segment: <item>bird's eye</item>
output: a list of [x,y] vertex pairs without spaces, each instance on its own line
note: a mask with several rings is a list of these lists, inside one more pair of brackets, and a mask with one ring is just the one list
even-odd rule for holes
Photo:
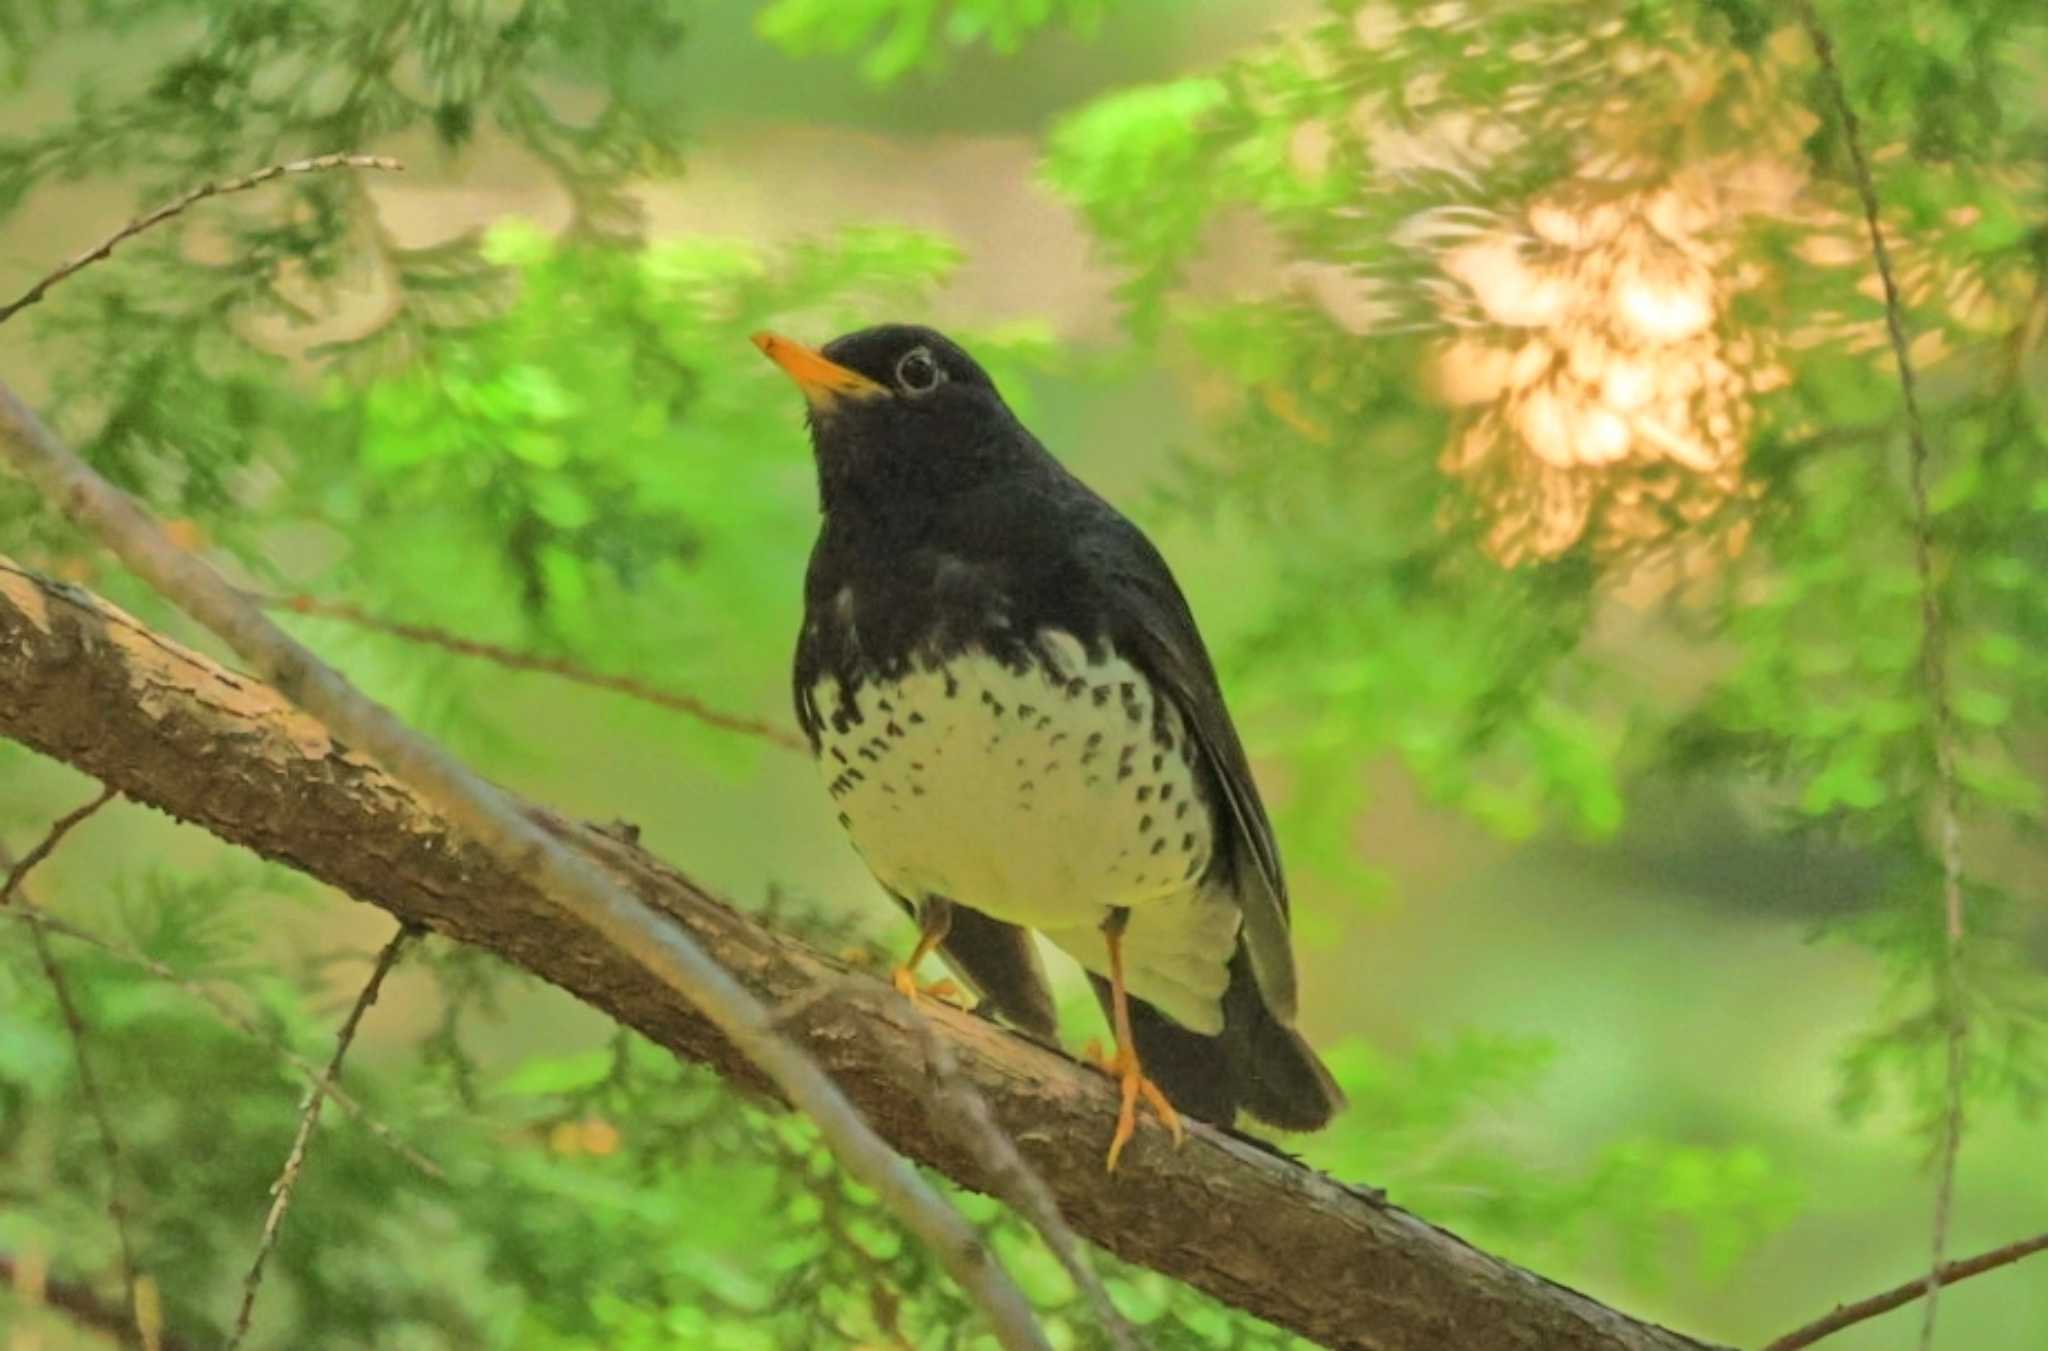
[[909,351],[898,361],[895,371],[896,382],[905,392],[914,395],[929,393],[942,381],[944,374],[927,348],[920,346]]

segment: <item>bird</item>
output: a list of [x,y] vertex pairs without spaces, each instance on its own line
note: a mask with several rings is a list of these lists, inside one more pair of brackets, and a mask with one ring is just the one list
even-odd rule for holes
[[1296,1027],[1297,997],[1288,897],[1275,837],[1192,611],[1162,554],[1136,525],[1064,467],[1014,415],[981,364],[929,327],[890,323],[847,334],[816,348],[767,331],[752,340],[803,393],[822,518],[806,571],[793,677],[795,711],[841,825],[872,874],[918,924],[918,941],[892,980],[914,1002],[926,993],[914,972],[934,952],[1003,1021],[1056,1044],[1054,1008],[1033,931],[1082,965],[1111,1024],[1116,1050],[1099,1062],[1119,1083],[1120,1107],[1105,1166],[1112,1172],[1135,1133],[1141,1099],[1178,1145],[1186,1136],[1179,1113],[1231,1127],[1241,1112],[1282,1130],[1320,1129],[1344,1106],[1344,1094]]

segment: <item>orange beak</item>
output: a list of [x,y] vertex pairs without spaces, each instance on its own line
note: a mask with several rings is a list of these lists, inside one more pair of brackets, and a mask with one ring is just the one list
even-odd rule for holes
[[752,342],[796,383],[813,409],[823,410],[845,399],[864,400],[885,396],[890,393],[887,387],[830,360],[814,349],[788,338],[769,332],[752,334]]

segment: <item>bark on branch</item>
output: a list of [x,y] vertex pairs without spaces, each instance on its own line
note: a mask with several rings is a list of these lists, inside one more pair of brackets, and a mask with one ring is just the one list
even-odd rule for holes
[[[413,795],[261,682],[227,671],[80,589],[41,578],[0,557],[0,732],[223,839],[299,869],[400,919],[487,949],[538,974],[675,1052],[760,1091],[768,1087],[730,1043],[637,960],[578,925],[531,882],[461,841]],[[1332,1347],[1409,1351],[1465,1346],[1534,1351],[1700,1351],[1709,1344],[1645,1323],[1474,1248],[1418,1218],[1226,1133],[1197,1125],[1177,1152],[1157,1132],[1142,1132],[1113,1180],[1103,1177],[1099,1152],[1115,1116],[1115,1088],[1095,1071],[971,1016],[940,1008],[931,1014],[954,1063],[1050,1187],[1072,1228],[1112,1251]],[[802,943],[759,926],[648,855],[533,807],[531,819],[602,866],[647,904],[671,916],[761,1000],[796,1002],[787,1032],[827,1070],[891,1145],[972,1188],[989,1190],[988,1164],[933,1112],[926,1043],[905,1000]],[[824,982],[845,991],[803,1002]]]

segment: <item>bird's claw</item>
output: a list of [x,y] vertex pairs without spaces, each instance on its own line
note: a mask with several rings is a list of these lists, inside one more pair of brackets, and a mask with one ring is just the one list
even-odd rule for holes
[[1144,1074],[1134,1050],[1120,1045],[1114,1055],[1104,1055],[1099,1042],[1090,1041],[1084,1053],[1089,1061],[1119,1081],[1121,1093],[1119,1116],[1106,1161],[1105,1171],[1113,1172],[1125,1147],[1135,1134],[1137,1104],[1141,1097],[1171,1134],[1176,1149],[1185,1142],[1186,1133],[1179,1114],[1157,1085]]
[[918,981],[915,971],[907,966],[898,966],[893,970],[891,980],[895,989],[916,1005],[929,1001],[944,1003],[956,1008],[965,1009],[972,1007],[970,1001],[954,980],[947,977],[924,985]]

